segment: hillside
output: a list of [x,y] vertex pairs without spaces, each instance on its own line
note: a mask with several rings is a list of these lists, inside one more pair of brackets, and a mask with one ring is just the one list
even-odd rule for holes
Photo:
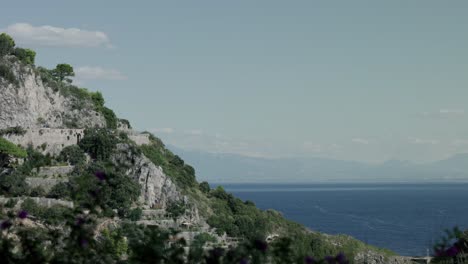
[[403,263],[409,261],[346,236],[331,236],[311,231],[282,217],[281,213],[272,210],[260,211],[251,201],[242,201],[227,193],[220,187],[212,190],[206,182],[198,183],[195,174],[195,169],[171,151],[154,135],[133,131],[128,121],[117,118],[112,110],[107,108],[102,94],[74,86],[69,78],[74,70],[63,64],[52,70],[34,66],[34,51],[17,48],[4,33],[0,38],[0,134],[2,138],[0,180],[0,213],[2,233],[0,252],[7,263],[212,263],[312,263],[312,256],[317,260],[331,255],[336,263],[346,263],[341,251],[351,263],[361,263],[365,260],[375,263]]

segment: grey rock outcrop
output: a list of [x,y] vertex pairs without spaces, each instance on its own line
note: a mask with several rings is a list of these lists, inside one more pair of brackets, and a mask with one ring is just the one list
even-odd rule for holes
[[105,126],[105,120],[102,115],[94,110],[91,102],[85,102],[85,105],[78,110],[74,105],[77,99],[72,96],[63,96],[59,91],[55,91],[43,83],[41,78],[36,69],[31,66],[25,66],[18,62],[12,62],[6,57],[0,58],[0,63],[9,67],[18,81],[19,85],[11,83],[0,76],[0,129],[5,128],[19,126],[25,128],[38,128],[42,127],[57,128],[62,128],[67,127],[67,122],[74,121],[77,127],[101,126]]
[[356,264],[357,263],[378,264],[414,264],[416,263],[412,261],[410,257],[396,256],[384,256],[373,251],[364,251],[357,254],[356,255],[354,259]]
[[184,201],[183,195],[177,190],[176,186],[169,177],[164,174],[161,167],[155,165],[147,158],[143,155],[134,153],[129,145],[125,144],[118,144],[117,148],[117,152],[113,157],[113,161],[118,165],[122,165],[128,168],[126,174],[141,184],[141,193],[139,201],[146,208],[165,208],[172,202]]

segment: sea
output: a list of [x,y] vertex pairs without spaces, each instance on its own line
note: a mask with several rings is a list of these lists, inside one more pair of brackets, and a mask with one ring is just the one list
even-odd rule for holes
[[434,244],[442,238],[445,229],[451,229],[457,226],[462,229],[468,229],[468,183],[388,184],[359,184],[355,183],[337,184],[324,183],[326,184],[221,184],[226,190],[242,200],[252,200],[260,209],[274,209],[283,213],[286,218],[302,224],[313,230],[331,234],[346,234],[372,245],[389,249],[400,255],[409,256],[425,256],[431,253]]

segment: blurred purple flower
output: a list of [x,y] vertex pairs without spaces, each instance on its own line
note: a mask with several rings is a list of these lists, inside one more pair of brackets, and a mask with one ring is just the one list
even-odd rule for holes
[[267,251],[268,245],[265,241],[259,240],[255,240],[254,243],[255,248],[260,251],[264,253]]
[[240,262],[240,264],[248,264],[249,263],[247,259],[241,259]]
[[306,256],[304,260],[304,263],[307,264],[313,264],[315,263],[315,259],[314,258],[310,256]]
[[106,176],[104,172],[102,171],[96,171],[95,174],[96,177],[101,181],[105,180]]
[[335,258],[331,256],[326,256],[324,259],[327,263],[331,264],[335,263]]
[[86,239],[80,239],[80,245],[83,247],[87,247],[89,244],[88,240]]
[[18,217],[21,219],[24,219],[28,217],[28,212],[24,210],[22,210],[18,213]]
[[454,245],[455,246],[453,246],[449,248],[445,251],[445,256],[452,257],[456,256],[459,252],[459,251],[458,247]]
[[340,264],[346,264],[349,262],[346,259],[345,255],[343,254],[345,253],[340,252],[335,258],[336,261]]
[[75,222],[75,225],[79,226],[83,225],[85,221],[82,217],[78,217]]
[[1,223],[0,228],[3,230],[5,230],[11,227],[12,225],[11,221],[9,220],[5,220]]

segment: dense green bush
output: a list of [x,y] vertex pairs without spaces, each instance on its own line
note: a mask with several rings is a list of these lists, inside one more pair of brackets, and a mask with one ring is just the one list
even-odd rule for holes
[[93,159],[102,160],[107,160],[110,156],[112,152],[115,148],[118,141],[113,132],[103,128],[90,128],[85,130],[84,137],[79,143],[79,147],[89,154]]
[[117,209],[120,217],[127,217],[134,202],[138,199],[140,192],[140,185],[122,172],[110,167],[105,163],[92,163],[85,171],[81,171],[79,175],[71,177],[69,184],[71,196],[72,200],[82,207],[93,209],[97,206],[104,210],[104,214],[113,215],[112,210]]
[[17,86],[19,85],[19,81],[18,80],[11,69],[11,68],[6,65],[2,64],[0,64],[0,77],[2,77],[10,83],[15,84],[13,85]]
[[118,120],[114,112],[110,109],[106,107],[101,108],[101,112],[103,115],[106,121],[106,124],[107,128],[112,129],[116,129]]
[[71,145],[73,146],[68,146],[62,149],[62,150],[59,156],[59,160],[61,161],[70,163],[72,165],[78,165],[83,164],[86,162],[86,158],[85,153],[80,147],[76,145]]
[[68,183],[64,182],[61,182],[52,187],[48,194],[45,196],[49,198],[62,199],[69,199],[71,196],[71,189]]
[[3,34],[0,34],[0,57],[10,54],[15,46],[15,42],[14,42],[13,38],[5,33],[1,33]]
[[167,205],[166,212],[170,214],[172,218],[177,219],[177,218],[185,213],[186,207],[182,202],[172,202]]
[[26,64],[34,64],[35,62],[35,60],[36,52],[32,50],[28,49],[19,48],[15,48],[13,54],[21,61]]
[[29,191],[29,188],[25,180],[26,178],[23,174],[16,172],[0,176],[0,194],[6,196],[14,197],[15,196],[27,195]]
[[205,181],[203,183],[202,181],[199,185],[199,188],[203,193],[208,194],[209,194],[211,189],[209,183]]

